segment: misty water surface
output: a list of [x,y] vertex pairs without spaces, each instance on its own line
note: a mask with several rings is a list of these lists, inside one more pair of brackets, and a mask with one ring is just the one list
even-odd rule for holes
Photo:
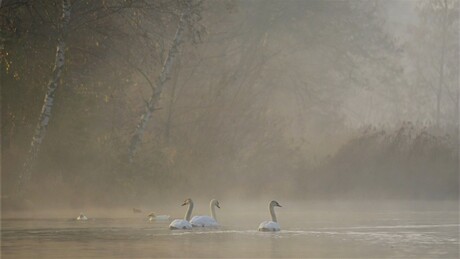
[[148,222],[142,215],[125,218],[96,218],[83,223],[63,218],[47,219],[2,219],[2,258],[135,258],[158,257],[236,257],[265,258],[276,257],[371,258],[391,257],[396,258],[458,258],[459,236],[458,212],[455,205],[444,207],[407,208],[403,207],[396,209],[387,207],[373,210],[340,207],[326,209],[318,207],[308,208],[297,204],[294,208],[289,209],[294,203],[285,202],[284,207],[278,210],[278,217],[283,231],[276,233],[262,233],[257,231],[258,223],[269,218],[267,212],[256,212],[249,206],[244,210],[231,212],[231,205],[218,211],[219,220],[223,226],[219,229],[196,229],[189,231],[170,231],[168,227],[169,221]]

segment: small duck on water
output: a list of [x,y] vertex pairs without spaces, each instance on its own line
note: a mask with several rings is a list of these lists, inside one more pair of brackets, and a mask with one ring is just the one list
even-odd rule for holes
[[85,221],[89,219],[82,213],[79,213],[81,214],[75,219],[78,221]]
[[170,218],[170,216],[168,215],[157,215],[153,212],[148,215],[148,219],[151,223],[151,221],[160,220],[169,220]]

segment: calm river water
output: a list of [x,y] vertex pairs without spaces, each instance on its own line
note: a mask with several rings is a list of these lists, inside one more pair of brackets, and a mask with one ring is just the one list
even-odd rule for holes
[[261,233],[256,230],[259,222],[268,218],[268,212],[254,215],[249,211],[242,211],[229,215],[223,215],[219,220],[223,226],[214,230],[196,229],[188,231],[170,231],[168,227],[169,221],[148,222],[143,216],[124,218],[94,218],[84,222],[61,218],[23,219],[4,218],[1,222],[1,258],[108,258],[197,257],[216,258],[220,257],[241,258],[266,258],[279,257],[314,258],[459,258],[459,215],[457,210],[385,210],[369,212],[359,211],[314,211],[310,210],[289,212],[284,207],[279,210],[278,218],[283,230],[277,233]]

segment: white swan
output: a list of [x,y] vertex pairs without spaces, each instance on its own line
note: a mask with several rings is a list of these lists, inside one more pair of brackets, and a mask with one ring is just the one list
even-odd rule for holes
[[265,221],[260,224],[258,230],[261,231],[280,231],[280,225],[278,224],[276,216],[274,211],[274,207],[283,207],[276,201],[271,201],[269,205],[269,208],[272,220],[270,221]]
[[215,206],[216,207],[220,209],[220,206],[218,200],[214,199],[212,199],[210,203],[210,208],[211,216],[196,216],[191,219],[190,223],[191,223],[193,227],[218,227],[219,225],[216,220],[215,210]]
[[80,215],[75,219],[79,221],[85,221],[89,219],[82,213],[80,213]]
[[169,229],[173,230],[180,229],[190,229],[193,227],[192,226],[189,222],[193,208],[193,202],[190,198],[186,200],[185,200],[183,204],[180,206],[184,206],[188,204],[188,208],[186,213],[184,219],[177,219],[170,223],[172,224],[169,225]]
[[153,212],[148,215],[149,221],[162,220],[169,220],[170,218],[170,216],[168,215],[157,215]]

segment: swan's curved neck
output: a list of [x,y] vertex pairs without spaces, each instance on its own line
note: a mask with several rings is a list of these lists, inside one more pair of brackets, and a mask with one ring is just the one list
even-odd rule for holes
[[211,215],[214,220],[218,220],[216,219],[215,208],[215,203],[214,205],[211,201],[210,205],[210,209]]
[[187,211],[185,215],[185,219],[186,221],[190,221],[191,216],[193,208],[193,202],[189,202],[189,205]]
[[274,206],[269,205],[271,206],[269,206],[271,217],[273,222],[277,222],[277,220],[274,209]]

